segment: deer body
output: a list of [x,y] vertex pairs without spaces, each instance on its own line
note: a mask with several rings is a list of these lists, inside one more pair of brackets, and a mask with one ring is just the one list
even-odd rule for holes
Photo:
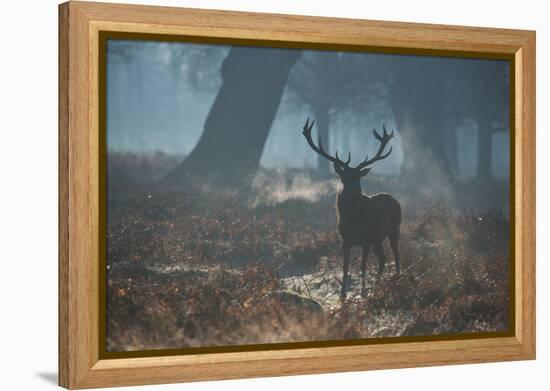
[[337,196],[338,226],[339,233],[342,239],[343,261],[343,272],[341,298],[345,300],[351,248],[356,245],[362,248],[362,286],[365,290],[366,265],[369,249],[372,247],[379,261],[378,270],[379,276],[384,272],[386,257],[383,246],[383,240],[389,238],[396,266],[396,272],[399,273],[400,263],[398,246],[400,233],[401,215],[401,208],[399,202],[391,195],[384,193],[368,196],[362,193],[360,182],[362,177],[366,176],[370,170],[368,166],[375,162],[386,158],[392,151],[391,147],[384,155],[384,149],[386,145],[393,137],[393,132],[389,135],[384,126],[382,137],[373,129],[374,136],[380,143],[379,150],[371,160],[367,156],[364,161],[355,167],[350,167],[351,152],[346,162],[339,159],[337,153],[334,157],[325,152],[320,139],[316,146],[311,137],[314,120],[310,125],[308,120],[303,128],[303,133],[310,146],[313,150],[333,163],[335,171],[339,176],[343,185]]
[[384,193],[368,196],[359,191],[357,194],[347,195],[340,191],[337,197],[338,225],[338,229],[343,242],[347,243],[351,246],[357,246],[376,245],[381,243],[384,239],[399,235],[399,227],[401,219],[401,210],[399,202],[391,195]]

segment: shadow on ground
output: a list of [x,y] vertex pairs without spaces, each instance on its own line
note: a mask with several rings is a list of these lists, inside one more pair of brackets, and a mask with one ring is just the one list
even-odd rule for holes
[[58,381],[58,376],[57,372],[40,372],[35,374],[36,376],[40,378],[46,382],[51,384],[53,385],[57,385]]

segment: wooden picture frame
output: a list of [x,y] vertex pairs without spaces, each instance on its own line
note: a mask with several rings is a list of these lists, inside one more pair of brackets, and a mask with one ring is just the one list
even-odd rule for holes
[[[281,15],[82,2],[70,2],[59,5],[59,384],[67,389],[148,384],[379,369],[531,359],[535,359],[535,32],[531,31]],[[466,54],[483,57],[504,56],[513,62],[513,96],[515,111],[510,115],[513,134],[513,180],[515,229],[512,236],[515,262],[513,271],[515,307],[513,335],[495,338],[460,339],[337,346],[145,357],[103,358],[100,353],[100,262],[102,222],[99,211],[102,203],[100,178],[105,166],[105,158],[100,151],[100,122],[99,79],[100,35],[104,31],[202,38],[213,41],[224,39],[246,42],[267,42],[271,45],[328,48],[342,47],[398,53],[427,54]]]

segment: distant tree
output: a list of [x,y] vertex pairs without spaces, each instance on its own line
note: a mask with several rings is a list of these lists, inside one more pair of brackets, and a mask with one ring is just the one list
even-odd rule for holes
[[167,62],[175,80],[189,83],[194,89],[205,91],[214,91],[218,89],[221,83],[220,65],[230,50],[230,46],[214,45],[209,45],[186,43],[170,43],[167,48],[168,50],[168,57]]
[[[300,100],[310,106],[312,114],[316,121],[316,127],[323,144],[327,150],[331,150],[330,133],[330,122],[336,115],[343,111],[354,112],[375,111],[380,110],[379,106],[383,101],[384,86],[380,81],[376,59],[379,55],[371,55],[362,53],[323,51],[307,51],[296,65],[290,75],[288,85]],[[318,157],[317,169],[320,175],[326,176],[333,171],[326,159]]]
[[[196,92],[214,92],[218,90],[221,84],[220,67],[229,50],[229,46],[213,45],[204,45],[188,43],[167,43],[166,48],[167,52],[165,57],[167,70],[170,74],[173,85],[171,87],[171,96],[180,97],[191,87]],[[170,123],[174,126],[171,132],[173,136],[172,139],[178,139],[184,125],[182,118],[178,113],[183,102],[177,99],[172,99],[168,101],[169,107],[167,111],[171,117]]]
[[393,110],[397,128],[401,137],[404,155],[404,161],[401,173],[404,180],[418,183],[429,182],[436,177],[447,182],[451,182],[453,177],[452,167],[448,152],[449,148],[446,144],[452,140],[447,135],[449,119],[449,100],[448,90],[449,82],[452,78],[452,65],[447,58],[415,56],[403,56],[387,58],[383,67],[388,71],[389,100]]
[[132,41],[122,40],[110,40],[107,46],[107,54],[110,61],[119,61],[127,63],[134,58],[134,52],[133,48]]
[[477,99],[473,100],[477,103],[474,113],[477,124],[478,138],[478,158],[476,176],[477,181],[489,183],[492,179],[492,158],[493,154],[492,147],[493,136],[497,131],[509,129],[501,124],[509,123],[509,68],[506,63],[497,61],[489,61],[479,61],[473,75],[476,86]]
[[[107,60],[111,67],[117,66],[121,70],[118,74],[123,75],[123,79],[112,80],[113,84],[109,80],[114,73],[114,68],[107,69],[108,85],[113,88],[107,90],[108,97],[112,99],[123,99],[121,106],[125,110],[118,116],[124,118],[123,114],[131,115],[132,117],[137,118],[142,115],[143,101],[143,77],[141,63],[141,54],[137,43],[129,40],[109,40],[107,47]],[[127,121],[120,120],[116,127],[116,133],[123,147],[127,148],[137,143],[143,146],[144,142],[142,134],[129,126]],[[128,94],[128,86],[137,90],[138,93]],[[107,114],[108,122],[112,117]]]
[[472,59],[462,61],[460,65],[456,64],[448,93],[451,98],[450,105],[453,109],[452,114],[457,122],[472,121],[476,122],[478,141],[476,179],[482,182],[490,182],[492,178],[492,146],[493,136],[496,132],[508,130],[509,117],[509,67],[507,61]]
[[454,174],[457,163],[457,145],[455,129],[457,125],[469,119],[475,120],[478,125],[478,157],[477,178],[487,180],[491,178],[492,138],[496,123],[506,121],[509,98],[506,65],[503,61],[437,57],[404,56],[400,59],[388,59],[386,67],[390,73],[390,99],[403,143],[405,157],[402,172],[404,178],[417,182],[431,179],[430,172],[450,183],[454,181]]

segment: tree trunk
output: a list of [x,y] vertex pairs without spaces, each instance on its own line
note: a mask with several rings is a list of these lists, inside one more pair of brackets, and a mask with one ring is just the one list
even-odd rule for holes
[[448,69],[446,63],[440,58],[420,57],[396,62],[390,66],[394,79],[390,92],[390,102],[395,116],[397,128],[402,139],[402,144],[404,155],[404,160],[401,172],[402,180],[427,189],[445,186],[449,188],[453,181],[451,166],[446,152],[445,117],[446,106],[445,95],[445,74]]
[[423,118],[414,114],[415,110],[411,108],[404,108],[399,115],[396,115],[397,128],[403,141],[402,146],[404,154],[404,161],[401,171],[401,175],[405,180],[419,183],[432,180],[434,175],[440,178],[444,177],[446,181],[452,179],[452,171],[446,155],[445,138],[443,135],[442,122],[432,118]]
[[453,121],[447,121],[444,125],[446,130],[443,134],[443,142],[445,147],[445,151],[447,158],[449,169],[451,174],[453,178],[459,177],[458,147],[458,143],[456,129],[456,123]]
[[[313,107],[316,115],[316,122],[318,134],[322,142],[324,149],[330,154],[334,153],[331,149],[329,126],[330,118],[328,105],[324,102],[321,102]],[[320,177],[327,177],[330,175],[332,168],[331,164],[328,160],[321,156],[317,154],[317,172]]]
[[491,121],[488,115],[482,115],[477,120],[478,127],[477,131],[478,137],[478,160],[476,178],[478,181],[487,183],[491,181],[492,177],[492,134],[493,136]]
[[415,115],[415,109],[409,108],[401,114],[396,116],[397,126],[402,142],[404,157],[403,165],[401,169],[401,183],[409,186],[414,193],[414,197],[431,200],[436,199],[444,201],[449,205],[454,205],[456,198],[454,182],[450,166],[445,154],[442,122],[426,116]]
[[289,72],[300,56],[300,51],[287,49],[253,48],[234,46],[224,60],[221,69],[222,83],[205,123],[203,133],[197,145],[185,160],[164,179],[164,183],[172,187],[179,187],[190,184],[210,184],[233,187],[237,187],[250,182],[256,172],[270,128],[279,105]]

